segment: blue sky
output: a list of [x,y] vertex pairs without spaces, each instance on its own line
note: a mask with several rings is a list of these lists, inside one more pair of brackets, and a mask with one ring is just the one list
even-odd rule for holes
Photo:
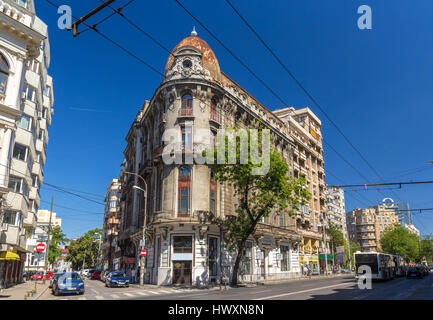
[[[232,0],[236,7],[319,102],[333,120],[387,182],[433,180],[433,166],[426,163],[433,158],[431,136],[433,89],[433,43],[431,39],[433,2],[428,0],[343,1],[339,0],[268,1],[254,0],[244,1]],[[146,99],[150,99],[162,78],[92,31],[88,31],[75,38],[69,32],[57,28],[58,11],[43,0],[37,0],[37,15],[49,25],[52,63],[49,72],[54,77],[55,109],[47,152],[47,162],[44,170],[45,182],[90,194],[82,194],[102,203],[106,188],[111,179],[118,176],[125,146],[125,137],[137,111]],[[290,105],[297,108],[308,106],[321,118],[324,138],[372,182],[381,182],[374,173],[350,147],[307,97],[288,76],[224,1],[183,0],[183,4],[243,60]],[[207,41],[216,54],[222,70],[270,109],[282,108],[282,104],[234,59],[174,1],[136,1],[123,12],[170,50],[191,32],[194,24],[200,37]],[[50,199],[54,196],[54,209],[63,220],[63,228],[69,238],[81,236],[87,230],[102,226],[103,206],[42,186],[41,209],[48,208]],[[116,15],[98,28],[163,73],[168,54]],[[325,147],[325,169],[340,179],[327,174],[327,184],[366,183],[363,179],[331,150]],[[410,203],[411,208],[433,208],[432,185],[411,185],[395,191],[399,198]],[[348,210],[380,202],[385,197],[377,191],[346,192],[346,206]],[[58,4],[70,4],[76,17],[80,17],[99,4],[99,0],[52,0]],[[363,4],[371,5],[373,15],[373,30],[359,30],[357,8]],[[433,233],[433,211],[415,215],[415,224],[423,234]],[[112,12],[108,8],[89,22],[95,22]],[[382,194],[398,200],[390,190],[383,190]],[[127,0],[116,0],[117,8]]]

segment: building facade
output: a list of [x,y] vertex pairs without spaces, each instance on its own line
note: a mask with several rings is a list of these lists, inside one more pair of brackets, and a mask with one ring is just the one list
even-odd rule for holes
[[407,229],[412,233],[413,233],[419,237],[420,237],[420,231],[412,224],[406,224],[402,226]]
[[106,191],[105,201],[104,228],[104,234],[102,240],[102,245],[101,247],[104,270],[114,270],[115,266],[113,262],[116,258],[120,258],[119,252],[119,248],[117,245],[117,239],[120,228],[120,209],[119,202],[120,198],[121,186],[118,179],[113,179],[110,183]]
[[[236,122],[247,128],[258,119],[270,130],[274,146],[290,166],[290,175],[294,177],[293,154],[296,146],[290,134],[289,124],[269,110],[220,70],[218,61],[209,45],[194,32],[180,42],[173,50],[167,61],[163,80],[151,100],[145,102],[139,111],[126,138],[127,146],[124,152],[124,168],[119,177],[122,192],[120,201],[121,223],[118,242],[121,252],[121,269],[127,271],[138,267],[140,263],[139,251],[144,243],[147,251],[144,267],[145,282],[161,285],[176,284],[199,284],[218,283],[222,267],[230,278],[235,256],[227,247],[227,233],[215,224],[215,219],[236,215],[237,199],[232,188],[227,184],[217,183],[208,166],[193,161],[188,164],[167,163],[161,159],[166,153],[166,141],[163,132],[175,132],[178,138],[180,153],[184,159],[192,159],[195,152],[215,145],[215,137],[219,129],[231,128]],[[283,214],[273,214],[259,223],[256,234],[248,240],[242,261],[239,276],[241,281],[255,281],[265,279],[285,279],[301,276],[300,250],[315,250],[317,263],[322,238],[319,227],[320,194],[316,193],[314,200],[314,214],[309,212],[293,217]],[[304,236],[313,237],[316,242],[304,241]],[[318,173],[322,169],[316,164],[314,168]],[[319,189],[320,182],[316,180],[315,186]],[[146,236],[143,243],[144,228]]]
[[326,207],[327,211],[327,216],[329,223],[339,228],[347,242],[349,238],[347,230],[346,217],[344,190],[341,188],[326,188],[325,192],[327,199]]
[[383,204],[365,209],[358,208],[347,213],[347,226],[350,240],[356,242],[361,247],[361,251],[366,252],[372,251],[383,252],[380,244],[380,240],[384,233],[385,232],[392,229],[394,225],[399,223],[398,218],[395,214],[394,209],[387,208]]
[[398,215],[398,219],[402,226],[411,225],[413,225],[412,212],[411,214],[409,203],[395,203],[392,207],[396,212],[397,217]]
[[[34,231],[32,235],[27,239],[27,246],[30,248],[34,248],[40,243],[44,243],[47,247],[48,241],[48,230],[50,223],[50,210],[38,210],[37,215],[37,226]],[[40,253],[35,250],[27,254],[25,265],[25,270],[29,270],[36,271],[44,269],[45,265],[45,258],[46,252],[42,252]],[[57,214],[53,211],[51,219],[51,229],[57,226],[61,227],[62,223],[62,218],[57,217]]]
[[[303,239],[300,248],[300,261],[301,267],[310,267],[314,273],[318,273],[320,269],[325,267],[325,253],[331,253],[324,250],[324,236],[322,230],[322,225],[328,228],[328,223],[326,205],[326,190],[321,125],[320,119],[308,108],[296,109],[292,107],[283,109],[273,111],[282,121],[288,125],[289,131],[289,135],[293,140],[295,144],[293,155],[293,173],[294,177],[302,176],[306,178],[308,189],[312,196],[312,198],[309,203],[301,208],[301,214],[297,220],[297,229],[302,235]],[[328,260],[328,268],[332,267],[333,256],[327,254]]]
[[33,252],[34,247],[27,247],[26,241],[36,230],[36,214],[40,205],[39,189],[43,181],[43,169],[46,159],[46,148],[48,141],[48,128],[51,123],[53,101],[52,80],[47,72],[50,62],[50,51],[47,26],[35,15],[35,5],[33,0],[0,0],[0,145],[0,194],[2,201],[0,212],[0,286],[7,286],[22,281],[22,272],[26,258],[26,253]]

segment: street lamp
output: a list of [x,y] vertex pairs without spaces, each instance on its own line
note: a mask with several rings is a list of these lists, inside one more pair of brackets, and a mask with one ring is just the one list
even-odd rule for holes
[[[145,248],[146,246],[146,220],[147,200],[147,191],[148,189],[147,184],[145,180],[142,176],[135,173],[125,171],[124,173],[126,174],[130,174],[138,177],[142,180],[145,186],[145,190],[139,187],[134,185],[133,188],[136,189],[143,191],[144,197],[144,215],[143,230],[142,243],[142,247]],[[145,257],[141,255],[140,281],[140,287],[144,286],[144,273]]]

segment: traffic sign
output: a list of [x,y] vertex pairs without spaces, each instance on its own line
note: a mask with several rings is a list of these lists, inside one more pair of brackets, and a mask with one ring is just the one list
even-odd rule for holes
[[143,258],[144,257],[147,255],[147,250],[141,250],[140,254]]
[[39,243],[36,247],[36,251],[39,252],[44,252],[46,248],[46,245],[43,243]]

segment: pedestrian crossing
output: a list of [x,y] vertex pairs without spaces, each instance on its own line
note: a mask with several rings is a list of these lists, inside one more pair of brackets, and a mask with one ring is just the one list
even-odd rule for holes
[[142,290],[123,292],[118,292],[112,293],[106,292],[102,292],[92,289],[93,294],[87,294],[84,296],[78,297],[77,300],[124,300],[143,297],[148,297],[164,295],[185,293],[186,292],[192,292],[203,291],[198,289],[171,289],[167,289],[151,290]]

